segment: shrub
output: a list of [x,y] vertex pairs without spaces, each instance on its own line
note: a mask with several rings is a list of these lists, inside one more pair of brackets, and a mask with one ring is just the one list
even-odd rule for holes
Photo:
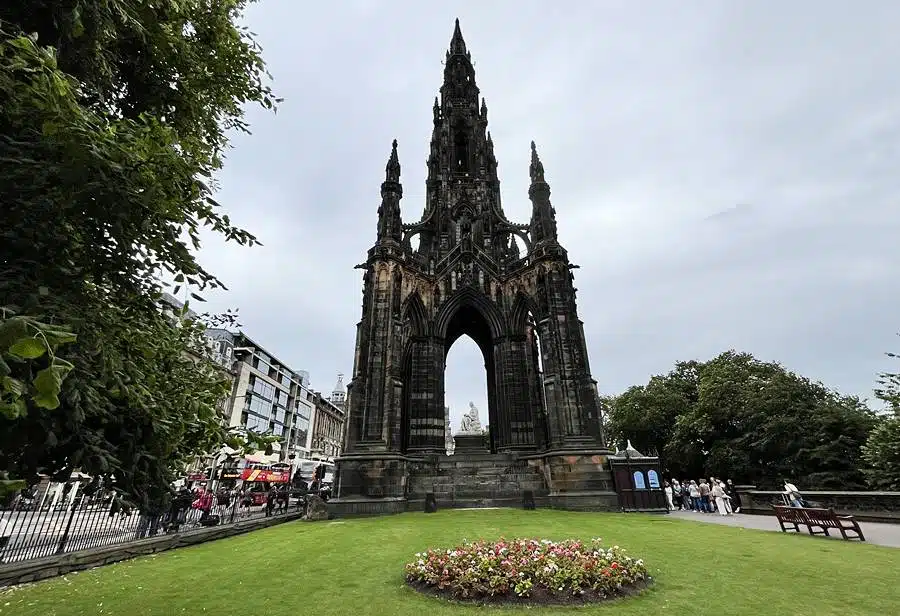
[[619,546],[603,547],[599,538],[588,543],[572,540],[557,542],[535,539],[518,539],[507,541],[502,539],[494,543],[469,542],[452,549],[434,550],[416,554],[416,559],[405,566],[407,582],[415,587],[460,599],[518,599],[531,597],[544,600],[603,599],[627,593],[631,589],[651,580],[642,560],[631,559]]

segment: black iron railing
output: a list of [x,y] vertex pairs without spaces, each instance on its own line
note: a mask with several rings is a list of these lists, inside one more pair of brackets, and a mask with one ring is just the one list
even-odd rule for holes
[[181,507],[173,507],[161,515],[148,515],[139,511],[115,511],[110,502],[101,502],[79,495],[71,503],[50,507],[18,504],[9,509],[0,509],[0,565],[93,548],[122,544],[168,533],[183,532],[205,527],[233,524],[244,521],[296,512],[304,507],[304,498],[277,502],[271,507],[264,504],[250,505],[238,498],[216,498],[206,512],[191,504]]

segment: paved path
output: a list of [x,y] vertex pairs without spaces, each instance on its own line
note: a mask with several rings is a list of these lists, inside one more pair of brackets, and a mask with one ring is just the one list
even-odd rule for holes
[[[704,514],[685,511],[670,512],[671,517],[692,521],[719,524],[746,528],[782,532],[775,516],[739,514],[724,516],[717,514]],[[890,524],[866,522],[859,522],[868,543],[889,547],[900,548],[900,524]],[[832,530],[833,534],[831,538],[842,539],[839,532]],[[805,527],[800,527],[805,531]]]

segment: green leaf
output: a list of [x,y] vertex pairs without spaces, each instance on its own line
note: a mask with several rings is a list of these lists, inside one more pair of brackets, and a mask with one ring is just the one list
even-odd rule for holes
[[18,340],[8,347],[9,353],[24,359],[35,359],[44,355],[47,350],[45,343],[41,340],[33,337],[25,337]]
[[50,410],[57,409],[60,403],[58,396],[60,392],[62,383],[64,379],[71,369],[70,367],[57,362],[38,372],[33,382],[36,392],[33,397],[34,403],[38,406]]
[[20,380],[9,376],[4,376],[0,382],[2,385],[2,389],[4,393],[9,394],[14,398],[19,398],[26,392],[27,388],[26,384]]
[[77,340],[77,335],[71,332],[48,328],[43,330],[44,335],[52,345],[61,345],[73,343]]

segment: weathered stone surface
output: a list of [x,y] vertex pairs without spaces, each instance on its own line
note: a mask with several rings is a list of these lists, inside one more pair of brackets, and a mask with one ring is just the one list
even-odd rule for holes
[[327,506],[324,500],[320,497],[316,495],[313,495],[308,498],[307,505],[307,509],[305,519],[309,521],[316,521],[327,520],[329,516]]
[[[446,453],[446,430],[444,372],[448,349],[460,336],[468,335],[478,344],[485,358],[489,435],[483,449],[491,454],[541,455],[545,452],[589,452],[588,457],[608,453],[600,425],[599,396],[590,369],[582,324],[578,316],[572,264],[558,240],[556,218],[543,165],[532,143],[529,196],[533,213],[527,225],[509,221],[503,211],[493,143],[487,131],[487,108],[480,96],[470,55],[458,34],[445,61],[444,82],[434,105],[424,213],[420,221],[404,225],[399,205],[403,194],[398,148],[395,140],[382,182],[376,241],[363,265],[363,303],[357,338],[353,377],[348,387],[348,419],[344,454],[337,462],[336,499],[328,505],[337,514],[403,511],[408,499],[425,498],[419,484],[433,480],[440,484],[447,472],[439,460]],[[610,490],[609,474],[602,464],[561,462],[552,456],[520,477],[543,477],[544,483],[535,487],[536,498],[558,492]],[[522,506],[521,481],[493,475],[491,463],[478,466],[472,477],[459,477],[459,489],[454,488],[452,502],[510,500]],[[373,505],[374,499],[384,499],[384,506]]]
[[454,454],[461,454],[482,452],[486,453],[490,452],[489,443],[484,434],[458,434],[454,436]]

